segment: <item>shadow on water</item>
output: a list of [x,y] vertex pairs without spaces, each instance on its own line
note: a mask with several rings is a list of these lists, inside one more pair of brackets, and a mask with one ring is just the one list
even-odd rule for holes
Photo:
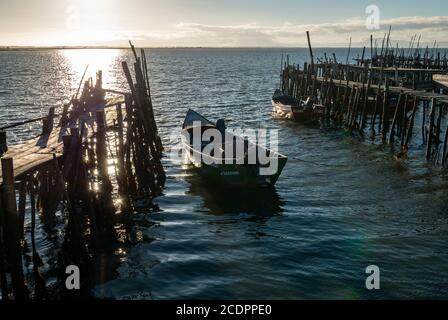
[[197,168],[189,168],[186,180],[190,185],[186,194],[199,197],[203,200],[203,206],[209,210],[209,214],[214,215],[231,215],[246,214],[251,216],[250,220],[264,220],[274,216],[282,214],[285,203],[278,193],[275,187],[267,188],[230,188],[212,183],[201,176]]

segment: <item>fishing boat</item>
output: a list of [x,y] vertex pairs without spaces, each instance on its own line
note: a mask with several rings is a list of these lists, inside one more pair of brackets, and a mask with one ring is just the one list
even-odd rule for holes
[[[183,123],[181,139],[187,158],[194,166],[198,168],[201,174],[207,179],[222,186],[241,187],[271,187],[275,185],[286,163],[288,158],[281,154],[251,142],[247,139],[233,134],[225,128],[225,121],[221,119],[214,123],[193,110],[189,110]],[[206,138],[211,135],[206,133],[211,128],[212,132],[221,134],[222,139],[218,142],[214,139]],[[213,152],[209,152],[211,146],[213,146]],[[261,155],[263,155],[263,161],[261,161]],[[237,152],[237,149],[242,151]]]
[[273,114],[278,117],[293,120],[305,124],[317,124],[321,119],[325,111],[325,107],[321,105],[313,104],[308,98],[308,101],[299,100],[289,95],[283,93],[281,90],[277,89],[273,95],[272,100]]

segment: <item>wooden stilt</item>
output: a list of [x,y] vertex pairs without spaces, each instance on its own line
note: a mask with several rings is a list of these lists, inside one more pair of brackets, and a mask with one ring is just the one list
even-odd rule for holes
[[9,298],[6,270],[6,263],[7,259],[6,254],[6,241],[4,229],[5,225],[5,209],[3,203],[2,196],[2,192],[0,189],[0,287],[3,301],[8,300]]
[[398,116],[400,111],[401,106],[401,102],[403,94],[400,94],[398,98],[397,104],[395,110],[395,112],[391,126],[389,137],[389,144],[393,144],[395,140],[395,128],[398,120]]
[[27,182],[25,178],[24,180],[21,181],[19,189],[19,199],[18,214],[18,218],[19,230],[20,238],[23,239],[24,237],[24,227],[25,219],[26,199],[26,186]]
[[429,117],[430,117],[429,130],[428,135],[428,139],[426,151],[426,158],[428,161],[430,160],[432,155],[433,139],[434,134],[433,133],[434,129],[435,113],[435,99],[432,99],[431,104],[431,109]]
[[6,131],[0,131],[0,158],[8,149],[7,140],[7,136]]
[[446,166],[448,158],[448,125],[445,131],[445,135],[443,147],[442,162],[442,166]]
[[5,234],[6,242],[6,254],[11,272],[12,286],[15,299],[20,300],[25,299],[27,295],[26,292],[23,271],[22,254],[19,229],[14,181],[13,158],[2,158],[1,161],[3,182],[1,187],[2,189],[2,202],[4,206],[3,215],[4,213],[5,228],[3,230]]

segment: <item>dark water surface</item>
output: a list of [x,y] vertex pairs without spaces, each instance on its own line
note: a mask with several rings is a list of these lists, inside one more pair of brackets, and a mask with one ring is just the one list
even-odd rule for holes
[[[423,163],[423,151],[418,142],[418,129],[410,160],[404,163],[394,162],[390,149],[353,139],[341,131],[310,128],[272,118],[270,112],[270,98],[277,85],[281,53],[288,51],[291,61],[303,63],[308,57],[307,50],[247,49],[155,49],[149,51],[152,91],[160,132],[168,152],[177,145],[181,124],[188,108],[193,108],[212,119],[225,118],[231,127],[279,129],[279,150],[290,158],[275,189],[263,192],[229,192],[207,186],[193,170],[180,161],[164,160],[168,176],[165,195],[155,200],[161,212],[136,215],[131,239],[98,263],[98,283],[93,292],[99,297],[155,299],[202,298],[240,299],[246,298],[299,299],[414,298],[448,298],[448,192],[447,173]],[[46,113],[48,106],[58,105],[73,94],[86,64],[90,64],[90,74],[100,67],[105,73],[105,86],[118,89],[127,89],[120,64],[123,59],[131,60],[127,50],[49,50],[26,52],[0,52],[0,126]],[[365,290],[365,267],[374,264],[381,268],[381,291],[372,292]],[[40,123],[7,133],[15,143],[29,136],[29,130],[39,132]],[[52,242],[41,231],[38,246],[43,253],[49,252]],[[335,52],[341,61],[345,60],[346,49],[319,49],[315,56]]]

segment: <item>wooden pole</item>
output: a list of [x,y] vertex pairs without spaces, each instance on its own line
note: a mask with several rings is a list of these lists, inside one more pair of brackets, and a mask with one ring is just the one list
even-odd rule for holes
[[363,108],[362,113],[361,123],[360,128],[361,133],[365,127],[365,125],[367,117],[367,107],[369,95],[370,87],[371,89],[372,77],[372,71],[369,72],[367,87],[365,93]]
[[386,88],[385,88],[383,105],[382,114],[382,141],[385,142],[387,137],[387,133],[389,129],[389,92],[388,88],[387,79],[386,80]]
[[53,128],[54,122],[54,112],[55,108],[53,107],[52,106],[49,110],[49,113],[47,117],[43,119],[43,124],[42,135],[45,135],[50,134]]
[[52,129],[53,131],[54,124],[55,108],[56,107],[51,107],[49,108],[48,121],[48,133],[51,133]]
[[35,194],[34,189],[32,186],[30,191],[31,213],[31,233],[32,251],[33,271],[35,279],[35,299],[42,299],[46,296],[46,292],[45,281],[39,271],[39,267],[43,265],[42,261],[39,255],[37,250],[35,237],[36,221],[36,211]]
[[283,65],[284,55],[282,52],[281,60],[280,77],[280,82],[279,87],[280,91],[284,92],[283,91]]
[[426,145],[426,121],[427,105],[427,101],[424,101],[423,104],[422,109],[423,107],[422,124],[422,129],[421,127],[422,137],[423,145]]
[[433,133],[434,129],[435,113],[435,101],[434,97],[431,101],[430,121],[429,126],[428,139],[426,151],[426,159],[429,161],[431,159],[432,151]]
[[125,154],[124,139],[123,126],[124,122],[122,110],[122,104],[116,105],[117,117],[118,144],[117,149],[118,177],[117,177],[119,192],[123,200],[123,205],[122,207],[126,209],[129,208],[128,186],[126,177],[125,162]]
[[312,70],[314,71],[314,57],[312,48],[310,39],[310,35],[309,31],[306,31],[307,38],[309,50],[310,54]]
[[106,120],[104,110],[99,110],[96,114],[98,130],[96,135],[97,141],[96,147],[97,163],[98,174],[101,181],[101,187],[99,191],[100,204],[102,213],[101,216],[97,216],[98,220],[98,226],[101,233],[108,235],[113,235],[114,233],[113,223],[114,209],[112,198],[113,187],[108,174],[108,155],[106,129]]
[[63,109],[59,124],[59,127],[63,127],[67,125],[68,121],[68,111],[70,104],[64,104],[63,107]]
[[402,116],[401,131],[401,139],[400,137],[401,143],[401,148],[404,146],[405,142],[407,126],[409,125],[407,116],[408,110],[407,108],[409,99],[409,95],[406,94],[405,97],[403,112]]
[[447,161],[447,159],[448,153],[447,155],[448,149],[447,151],[448,145],[448,126],[445,131],[445,136],[443,149],[442,160],[442,165],[445,166]]
[[6,131],[0,131],[0,156],[4,154],[8,149],[7,142],[7,136]]
[[2,301],[8,300],[8,289],[6,271],[6,262],[5,235],[4,231],[5,221],[5,215],[3,203],[2,198],[1,189],[0,192],[0,285],[2,296]]
[[389,138],[389,144],[393,144],[395,141],[395,129],[398,119],[399,112],[401,107],[401,102],[403,94],[401,93],[400,92],[398,99],[394,115],[390,131]]
[[412,138],[412,136],[414,125],[415,117],[418,105],[418,101],[419,102],[417,97],[415,97],[414,105],[412,115],[410,121],[410,123],[407,131],[405,143],[403,147],[407,149]]
[[21,242],[20,241],[18,220],[16,198],[14,183],[14,179],[13,158],[1,158],[3,182],[1,187],[2,191],[2,202],[4,205],[4,216],[5,226],[4,230],[6,238],[6,254],[9,266],[11,271],[12,285],[15,299],[22,300],[26,298],[26,292],[23,271]]
[[26,186],[27,182],[26,180],[22,180],[20,184],[19,191],[19,202],[18,211],[19,231],[20,236],[23,240],[24,236],[24,224],[25,220],[26,200]]

